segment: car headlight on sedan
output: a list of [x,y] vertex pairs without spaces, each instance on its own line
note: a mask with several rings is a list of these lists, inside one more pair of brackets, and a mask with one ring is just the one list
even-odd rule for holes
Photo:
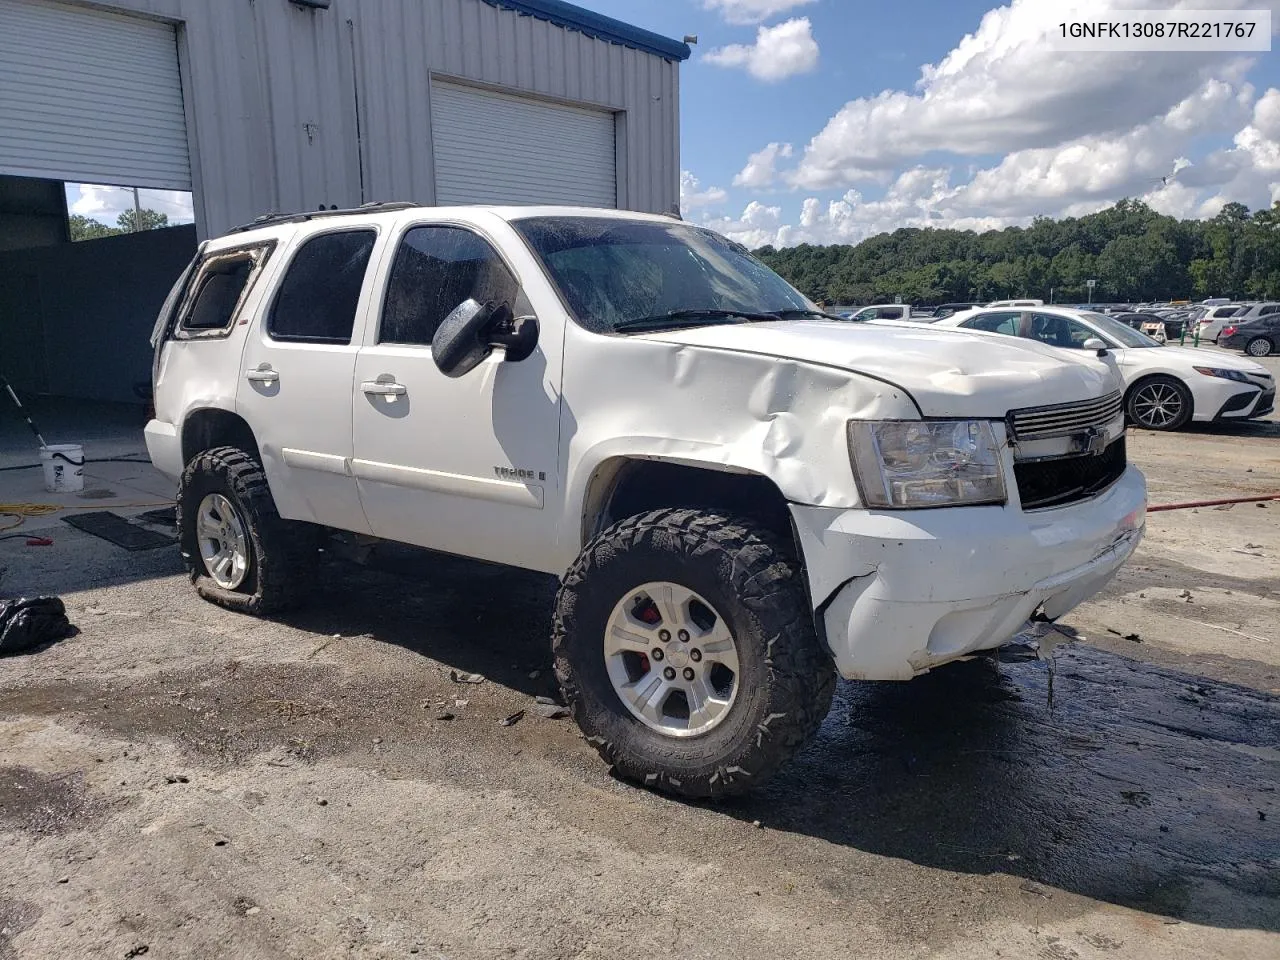
[[1206,376],[1220,378],[1243,383],[1251,383],[1248,377],[1242,371],[1231,369],[1226,369],[1196,366],[1194,369],[1199,373]]
[[1007,498],[999,448],[992,422],[976,420],[953,421],[851,421],[848,426],[849,448],[854,471],[864,503],[871,508],[904,509],[1004,503]]

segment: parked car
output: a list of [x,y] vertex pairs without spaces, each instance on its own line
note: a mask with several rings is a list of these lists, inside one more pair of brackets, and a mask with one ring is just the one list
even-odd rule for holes
[[935,319],[941,319],[957,313],[983,306],[981,303],[969,302],[958,302],[956,303],[948,303],[942,304],[932,309],[932,314]]
[[318,546],[348,538],[382,538],[561,577],[551,636],[557,677],[583,735],[619,773],[647,786],[692,798],[737,793],[758,785],[819,730],[839,674],[854,680],[904,680],[1009,640],[1032,617],[1053,621],[1104,587],[1142,539],[1146,482],[1127,459],[1115,365],[1092,354],[1010,339],[993,344],[954,330],[835,322],[737,243],[670,217],[578,208],[393,206],[272,218],[204,244],[164,305],[154,333],[156,418],[145,429],[153,463],[177,484],[180,550],[199,595],[234,610],[267,615],[300,603],[314,582]]
[[1230,349],[1241,349],[1250,356],[1257,357],[1269,356],[1280,350],[1280,311],[1274,311],[1265,315],[1241,322],[1233,317],[1228,326],[1223,329],[1217,341],[1219,347]]
[[881,304],[869,306],[849,315],[847,319],[858,322],[865,322],[873,320],[911,320],[913,308],[909,305],[897,304]]
[[1020,300],[1005,300],[988,303],[986,306],[991,308],[1012,307],[1037,307],[1045,305],[1043,300],[1022,299]]
[[1238,304],[1212,306],[1198,322],[1198,336],[1203,341],[1216,341],[1224,328],[1237,314],[1242,312],[1245,308]]
[[1178,430],[1191,421],[1243,420],[1267,415],[1274,407],[1276,388],[1273,376],[1266,368],[1249,360],[1182,347],[1163,345],[1114,318],[1093,312],[1058,308],[1042,308],[1032,311],[988,310],[940,321],[939,325],[1031,339],[1070,351],[1081,351],[1103,347],[1113,355],[1123,375],[1125,412],[1130,421],[1151,430]]

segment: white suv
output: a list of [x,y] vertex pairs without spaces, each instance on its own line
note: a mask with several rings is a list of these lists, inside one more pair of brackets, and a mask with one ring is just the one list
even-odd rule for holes
[[561,687],[586,738],[626,777],[691,798],[734,793],[758,784],[815,734],[830,704],[837,673],[853,680],[903,680],[1010,639],[1029,619],[1054,620],[1103,587],[1138,544],[1145,526],[1145,480],[1126,460],[1119,382],[1112,361],[1089,353],[1069,357],[1036,343],[925,328],[851,324],[826,315],[734,242],[668,217],[572,208],[432,208],[395,205],[268,219],[204,245],[162,309],[154,340],[156,413],[145,433],[153,462],[178,483],[181,548],[200,595],[237,610],[267,614],[297,603],[311,584],[320,537],[343,533],[393,540],[560,576],[552,642]]

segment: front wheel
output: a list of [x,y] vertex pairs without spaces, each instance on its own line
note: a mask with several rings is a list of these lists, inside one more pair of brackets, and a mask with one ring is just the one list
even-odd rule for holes
[[1248,355],[1256,357],[1265,357],[1270,355],[1274,349],[1274,345],[1271,340],[1265,337],[1258,337],[1248,342],[1244,350]]
[[1127,401],[1127,414],[1130,421],[1147,429],[1161,431],[1171,431],[1180,429],[1190,420],[1193,412],[1193,398],[1187,387],[1179,380],[1166,376],[1156,376],[1141,381],[1130,391]]
[[557,675],[576,720],[587,739],[622,776],[649,787],[695,799],[741,793],[763,782],[816,733],[830,706],[836,677],[831,658],[816,636],[799,565],[769,534],[755,530],[749,521],[694,509],[664,509],[623,520],[590,543],[566,576],[557,599],[553,642]]

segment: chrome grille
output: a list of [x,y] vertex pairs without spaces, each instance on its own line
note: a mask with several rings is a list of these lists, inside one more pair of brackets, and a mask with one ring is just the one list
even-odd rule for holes
[[1092,427],[1102,428],[1121,416],[1123,404],[1122,393],[1116,392],[1098,399],[1080,402],[1014,410],[1009,415],[1009,425],[1012,436],[1018,441],[1028,441],[1065,436],[1084,431]]

